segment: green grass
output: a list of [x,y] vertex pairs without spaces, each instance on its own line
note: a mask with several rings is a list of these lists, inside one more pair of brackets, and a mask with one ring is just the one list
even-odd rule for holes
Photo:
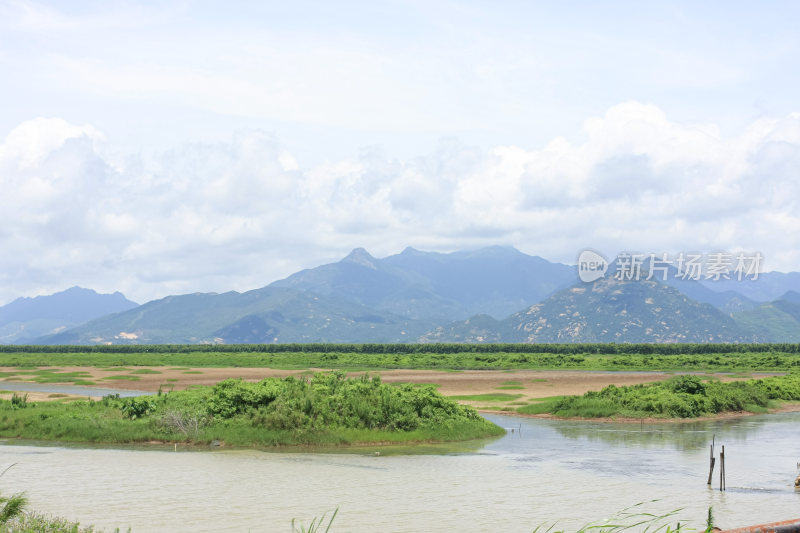
[[31,381],[44,384],[51,383],[72,383],[84,380],[91,377],[90,373],[86,371],[66,372],[59,371],[59,369],[49,369],[45,370],[37,370],[28,375],[22,374],[17,377],[22,377],[27,381]]
[[463,395],[449,396],[450,399],[461,401],[479,401],[500,402],[513,401],[523,396],[520,394],[494,393],[489,393],[487,394]]
[[102,533],[91,526],[82,527],[79,522],[73,522],[63,518],[50,516],[34,512],[30,513],[24,513],[20,516],[6,524],[0,525],[0,533],[74,533]]
[[[679,519],[678,514],[683,509],[678,509],[662,514],[656,514],[643,510],[644,505],[657,502],[659,500],[652,500],[648,502],[643,502],[618,512],[613,516],[602,521],[591,522],[577,529],[574,533],[587,533],[591,532],[604,533],[618,533],[624,531],[634,531],[644,533],[684,533],[695,532],[710,533],[713,529],[713,521],[711,508],[709,507],[706,523],[706,527],[699,530],[693,527],[686,525],[687,521]],[[556,523],[549,526],[545,525],[537,526],[532,533],[567,533],[565,529],[557,529]]]
[[160,371],[144,368],[140,369],[134,370],[130,373],[132,374],[162,374],[162,372]]
[[348,379],[343,372],[315,374],[310,380],[291,378],[270,378],[254,383],[231,379],[223,381],[212,387],[200,386],[187,390],[133,398],[107,397],[100,401],[78,400],[67,403],[51,402],[15,404],[0,399],[0,437],[77,442],[128,443],[157,441],[168,442],[208,443],[217,439],[231,446],[319,445],[344,445],[356,443],[404,443],[466,440],[503,434],[503,430],[479,416],[475,410],[444,397],[432,387],[406,385],[399,387],[383,384],[379,378],[362,377]]
[[0,372],[0,377],[8,381],[27,381],[46,384],[49,383],[77,383],[92,375],[87,371],[64,372],[60,368],[52,368],[29,370],[21,370],[17,372]]
[[515,381],[506,381],[502,382],[500,386],[496,387],[499,390],[523,390],[524,388],[522,381]]
[[192,370],[194,371],[184,371],[181,373],[186,374],[201,374],[205,373],[201,371],[196,371]]
[[729,412],[763,413],[777,406],[779,401],[800,401],[800,371],[783,376],[732,382],[707,381],[697,376],[677,376],[662,382],[624,387],[609,386],[599,391],[592,391],[580,396],[553,397],[518,408],[517,412],[524,414],[550,413],[558,417],[577,418],[623,417],[628,418],[693,418]]
[[471,369],[513,370],[518,369],[628,370],[749,372],[760,371],[785,371],[800,367],[800,347],[795,345],[622,345],[597,344],[589,345],[449,346],[436,354],[436,345],[282,345],[214,347],[195,346],[41,347],[0,346],[0,366],[10,367],[67,366],[125,367],[164,367],[172,369],[188,369],[198,367],[266,367],[280,369],[333,368],[357,370],[402,368],[457,371]]
[[171,383],[177,382],[180,380],[176,378],[170,378],[165,380],[168,382],[172,382]]
[[518,408],[516,412],[523,414],[540,414],[551,413],[556,403],[564,398],[564,396],[554,396],[552,397],[531,400],[529,404]]
[[541,383],[546,382],[549,380],[545,378],[535,378],[531,380],[531,382],[536,383]]
[[103,381],[110,380],[136,381],[139,381],[141,378],[137,375],[114,375],[101,378]]

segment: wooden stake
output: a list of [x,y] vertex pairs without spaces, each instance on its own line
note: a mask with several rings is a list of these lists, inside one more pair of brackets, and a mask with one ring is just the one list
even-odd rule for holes
[[714,469],[715,463],[716,458],[715,460],[713,449],[713,443],[710,447],[710,466],[707,484],[708,485],[710,486],[712,482],[712,477]]
[[710,466],[708,480],[706,484],[710,486],[712,482],[712,477],[715,464],[714,450],[715,442],[715,434],[712,437],[712,443],[710,446]]
[[722,450],[720,454],[720,491],[725,491],[725,459],[724,444]]

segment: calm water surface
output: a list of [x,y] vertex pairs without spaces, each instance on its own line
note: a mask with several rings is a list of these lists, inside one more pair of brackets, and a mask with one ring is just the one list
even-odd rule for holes
[[[729,527],[800,517],[800,494],[792,487],[800,452],[800,412],[689,424],[632,425],[557,421],[494,416],[488,418],[515,431],[500,439],[437,453],[431,447],[413,455],[375,454],[372,449],[346,453],[277,453],[245,450],[190,451],[83,448],[6,444],[0,447],[0,467],[18,463],[0,479],[0,492],[27,491],[32,508],[108,529],[132,527],[135,533],[154,531],[290,531],[292,517],[307,525],[312,518],[339,507],[334,531],[465,531],[531,531],[543,522],[573,529],[643,502],[642,511],[662,513],[680,508],[679,521],[702,527],[708,506],[712,505],[719,525]],[[711,435],[726,449],[727,493],[706,487]]]

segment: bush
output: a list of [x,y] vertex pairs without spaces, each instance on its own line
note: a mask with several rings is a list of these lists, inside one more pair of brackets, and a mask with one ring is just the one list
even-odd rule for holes
[[800,373],[793,372],[788,375],[754,380],[724,383],[718,382],[705,382],[697,376],[677,376],[660,383],[619,387],[611,385],[599,391],[588,392],[582,396],[566,397],[553,403],[551,412],[557,416],[572,417],[608,417],[612,416],[692,418],[708,414],[715,414],[724,412],[752,410],[763,412],[772,400],[800,400]]
[[157,404],[151,397],[145,396],[127,398],[121,401],[121,406],[120,408],[124,417],[133,420],[146,416],[154,412],[157,408]]

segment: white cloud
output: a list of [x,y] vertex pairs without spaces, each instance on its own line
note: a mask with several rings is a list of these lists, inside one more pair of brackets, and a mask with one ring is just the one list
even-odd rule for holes
[[582,247],[590,246],[610,254],[623,249],[659,252],[724,249],[762,251],[769,269],[800,270],[800,218],[796,198],[800,197],[800,114],[755,122],[737,136],[724,138],[713,125],[675,123],[656,106],[627,101],[584,123],[584,139],[576,143],[558,137],[538,151],[503,145],[485,151],[445,139],[428,154],[405,160],[392,159],[373,147],[356,156],[304,169],[273,135],[257,130],[240,131],[225,143],[183,145],[156,156],[110,156],[103,135],[90,125],[77,126],[60,119],[36,119],[19,124],[0,145],[0,206],[4,221],[0,231],[0,303],[21,295],[50,292],[78,284],[106,291],[119,290],[140,301],[172,293],[256,288],[298,269],[343,256],[351,247],[364,246],[380,257],[408,246],[444,251],[493,244],[510,244],[548,259],[571,262]]

